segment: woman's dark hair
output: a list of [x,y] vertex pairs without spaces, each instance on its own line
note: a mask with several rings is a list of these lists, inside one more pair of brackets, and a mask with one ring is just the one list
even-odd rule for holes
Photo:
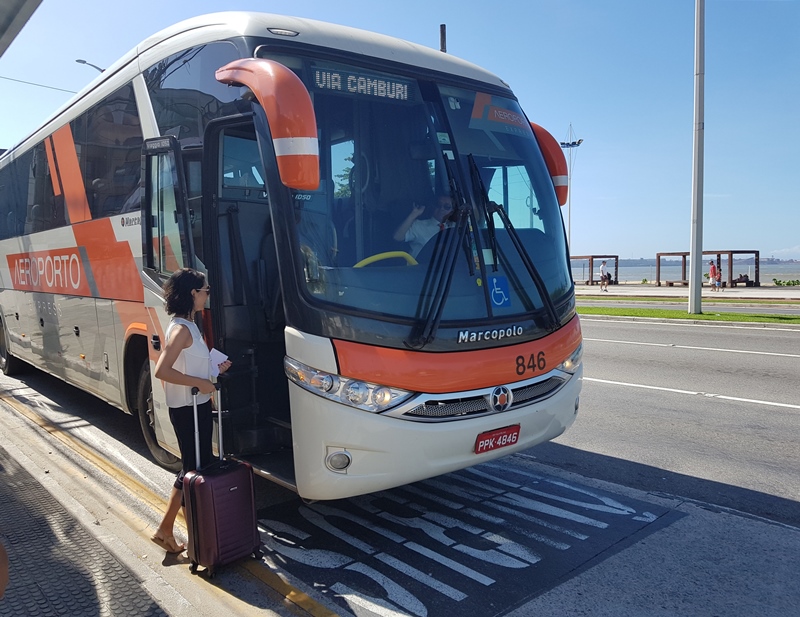
[[164,286],[165,310],[170,315],[190,315],[194,308],[194,298],[191,291],[203,288],[205,285],[205,276],[201,273],[195,270],[188,268],[184,268],[173,273],[167,281]]

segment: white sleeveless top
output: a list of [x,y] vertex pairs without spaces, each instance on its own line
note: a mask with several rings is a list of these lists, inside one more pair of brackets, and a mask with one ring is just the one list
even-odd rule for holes
[[[173,330],[179,325],[187,326],[192,336],[192,345],[182,350],[174,363],[173,368],[180,372],[190,376],[210,379],[210,353],[197,326],[194,322],[182,318],[172,317],[166,332],[166,340],[168,341]],[[174,408],[192,405],[191,387],[165,382],[164,383],[167,407]],[[199,393],[197,397],[197,404],[203,403],[212,398],[210,394]]]

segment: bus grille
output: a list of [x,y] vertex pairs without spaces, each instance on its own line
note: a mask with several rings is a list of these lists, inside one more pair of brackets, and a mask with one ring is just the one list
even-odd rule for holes
[[[426,419],[454,419],[491,413],[495,413],[489,407],[485,396],[475,396],[468,398],[463,398],[439,400],[428,400],[404,413],[403,417]],[[526,405],[545,398],[551,395],[565,383],[565,379],[557,376],[553,376],[543,381],[513,389],[513,403],[507,411]]]

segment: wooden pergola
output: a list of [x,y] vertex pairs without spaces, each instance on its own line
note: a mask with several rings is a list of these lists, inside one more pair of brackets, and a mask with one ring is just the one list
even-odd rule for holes
[[603,261],[604,260],[614,260],[614,275],[610,283],[613,284],[618,284],[619,256],[617,255],[600,255],[578,256],[574,256],[570,255],[570,260],[588,260],[589,264],[589,278],[586,282],[587,285],[593,285],[601,281],[595,281],[593,277],[594,271],[594,261],[597,260]]
[[[750,286],[760,287],[760,252],[756,250],[729,250],[727,251],[703,251],[702,256],[715,256],[717,268],[721,270],[721,258],[723,255],[727,257],[727,279],[723,276],[727,287],[732,287],[739,283],[745,283],[745,281],[741,281],[733,279],[733,259],[734,255],[754,255],[754,279],[746,282]],[[672,286],[676,284],[685,285],[689,284],[686,271],[687,259],[691,253],[688,252],[665,252],[656,254],[656,285],[661,286],[662,282],[660,277],[661,257],[681,257],[681,280],[675,281],[665,281],[667,286]]]

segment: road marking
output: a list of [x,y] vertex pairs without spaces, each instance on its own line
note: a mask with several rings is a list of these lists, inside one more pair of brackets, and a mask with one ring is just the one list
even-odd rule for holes
[[429,574],[423,572],[406,563],[399,560],[392,556],[385,553],[378,553],[375,558],[423,584],[447,596],[456,601],[467,599],[468,595],[436,579]]
[[584,337],[583,341],[601,342],[634,345],[670,348],[720,352],[772,356],[794,358],[800,358],[800,354],[793,354],[773,352],[767,352],[744,350],[740,350],[721,348],[713,348],[672,344],[616,340],[610,339],[597,339]]
[[495,580],[453,560],[448,558],[437,552],[429,549],[414,542],[407,542],[405,546],[421,555],[430,559],[481,584],[488,586],[493,584]]
[[593,382],[637,388],[691,395],[701,395],[705,397],[770,406],[800,410],[800,405],[744,398],[704,392],[684,390],[679,389],[615,381],[584,377],[583,380]]
[[[531,586],[558,584],[560,577],[551,571],[562,567],[572,573],[577,564],[596,558],[621,540],[628,524],[642,529],[667,512],[651,513],[649,504],[634,505],[615,495],[500,463],[484,463],[480,469],[470,468],[439,478],[425,480],[418,484],[343,500],[336,504],[276,504],[270,517],[259,520],[268,566],[313,585],[314,590],[346,607],[347,614],[378,617],[427,617],[433,614],[455,614],[473,617],[504,612],[503,602],[513,606],[531,594]],[[569,544],[538,533],[537,525],[569,536]],[[550,521],[554,518],[559,524],[566,522],[584,532],[572,531]]]

